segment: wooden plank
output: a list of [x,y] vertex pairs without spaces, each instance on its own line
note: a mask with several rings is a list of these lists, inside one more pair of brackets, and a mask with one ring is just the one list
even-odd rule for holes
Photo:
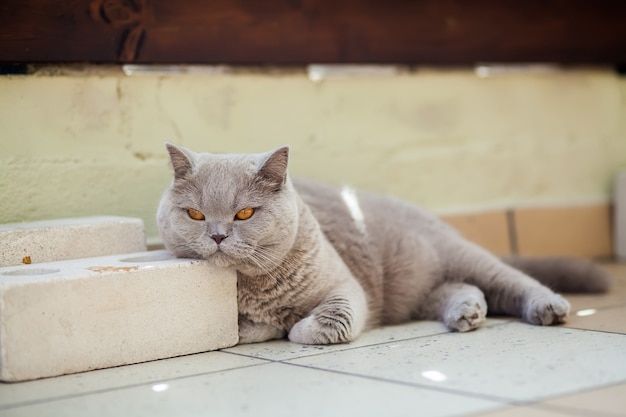
[[0,62],[63,62],[253,64],[296,65],[311,63],[394,63],[417,64],[468,64],[486,62],[626,63],[626,2],[621,0],[473,0],[216,0],[3,0],[0,4]]

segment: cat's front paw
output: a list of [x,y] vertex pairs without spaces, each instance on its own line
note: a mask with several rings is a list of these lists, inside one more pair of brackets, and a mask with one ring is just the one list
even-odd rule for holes
[[341,325],[338,320],[328,322],[320,323],[314,315],[310,315],[299,321],[293,326],[288,335],[289,340],[296,343],[307,344],[330,344],[350,342],[353,339],[343,331],[347,328]]
[[532,294],[527,297],[523,313],[523,319],[531,324],[544,325],[551,325],[563,323],[565,322],[570,310],[570,306],[569,302],[559,295],[548,290]]
[[318,326],[312,316],[309,316],[296,323],[288,333],[288,339],[293,342],[303,344],[320,344],[319,340],[319,336],[317,334],[319,331]]
[[477,328],[485,321],[487,312],[487,304],[482,296],[480,299],[476,298],[477,299],[472,298],[468,300],[450,307],[444,316],[444,324],[449,328],[461,332],[465,332],[473,330]]

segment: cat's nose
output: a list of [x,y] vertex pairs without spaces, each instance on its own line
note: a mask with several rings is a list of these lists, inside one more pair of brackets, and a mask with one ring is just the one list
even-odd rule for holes
[[222,240],[223,240],[228,236],[221,234],[214,234],[209,236],[219,245],[220,244]]

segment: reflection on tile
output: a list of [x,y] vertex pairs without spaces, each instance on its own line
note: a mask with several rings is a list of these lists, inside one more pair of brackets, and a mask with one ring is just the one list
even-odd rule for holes
[[[588,388],[598,385],[626,381],[626,362],[622,359],[626,348],[626,336],[608,333],[601,333],[557,327],[542,327],[513,322],[485,328],[473,332],[460,334],[450,333],[412,340],[395,342],[348,351],[331,353],[324,355],[301,358],[290,361],[301,365],[429,386],[511,400],[523,400],[538,399]],[[444,375],[446,379],[432,380],[432,370]]]
[[626,334],[626,306],[621,307],[606,308],[598,310],[590,309],[574,311],[569,318],[565,326],[572,328],[594,330]]
[[624,415],[626,412],[626,383],[611,387],[572,395],[548,401],[542,404],[551,409],[564,411],[573,414],[572,410],[584,410],[596,415],[602,413],[617,415]]
[[180,377],[254,365],[267,362],[259,360],[217,352],[204,353],[138,364],[38,380],[28,382],[9,384],[4,383],[0,384],[0,409],[8,405],[77,394],[171,379]]
[[[412,410],[419,410],[419,415],[444,416],[486,411],[502,405],[494,402],[352,376],[313,370],[281,363],[272,363],[248,368],[216,373],[171,381],[166,388],[157,392],[149,385],[54,401],[54,413],[65,417],[89,415],[93,416],[106,415],[110,416],[143,415],[154,417],[163,416],[197,416],[202,415],[235,416],[317,416],[321,415],[352,416],[405,416]],[[45,415],[50,409],[50,404],[36,404],[2,411],[4,417]]]
[[[326,353],[346,350],[388,342],[415,338],[444,333],[449,331],[442,323],[431,321],[419,321],[393,326],[388,326],[371,330],[364,333],[353,343],[345,344],[320,346],[302,345],[281,340],[262,343],[236,346],[222,351],[229,352],[272,360],[284,360]],[[488,319],[484,326],[492,326],[505,322],[500,319]]]

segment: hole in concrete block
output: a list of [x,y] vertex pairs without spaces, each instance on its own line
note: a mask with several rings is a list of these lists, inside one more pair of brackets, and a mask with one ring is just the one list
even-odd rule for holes
[[56,273],[60,271],[59,269],[35,268],[30,268],[28,269],[19,269],[2,273],[2,275],[13,276],[29,276],[44,275]]
[[128,258],[120,259],[120,262],[156,262],[161,261],[168,260],[172,259],[171,255],[167,252],[158,252],[160,253],[151,254],[140,256]]

